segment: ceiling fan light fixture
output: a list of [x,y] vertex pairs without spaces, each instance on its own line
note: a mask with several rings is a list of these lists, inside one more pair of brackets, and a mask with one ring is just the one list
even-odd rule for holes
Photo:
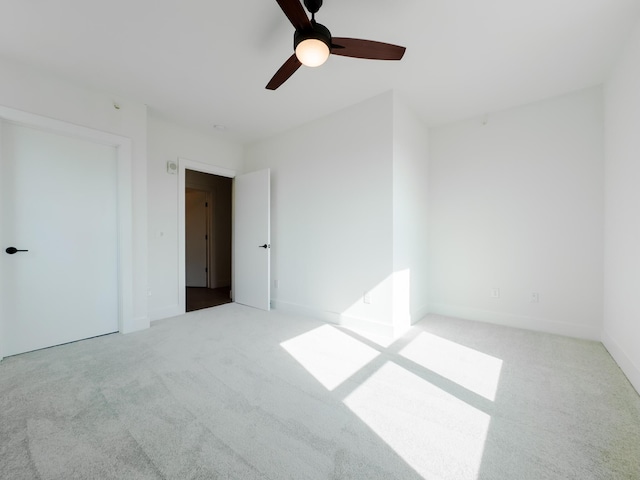
[[331,33],[327,28],[311,19],[311,28],[300,31],[296,31],[294,35],[294,48],[296,56],[303,65],[310,67],[316,67],[325,63],[331,52]]
[[[315,21],[315,15],[323,4],[323,0],[276,0],[278,4],[294,28],[294,52],[282,65],[268,83],[265,88],[269,90],[276,90],[285,82],[303,65],[314,67],[322,65],[331,54],[347,57],[377,60],[400,60],[404,55],[406,48],[401,46],[375,41],[344,37],[333,38],[329,30]],[[312,16],[309,18],[301,1]]]
[[317,67],[325,63],[330,54],[330,50],[326,43],[318,39],[310,38],[300,42],[296,47],[295,52],[298,59],[303,65],[310,67]]

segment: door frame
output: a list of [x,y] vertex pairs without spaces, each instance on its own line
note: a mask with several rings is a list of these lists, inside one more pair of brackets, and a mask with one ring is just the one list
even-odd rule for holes
[[[206,228],[205,257],[206,274],[205,277],[206,288],[211,288],[211,247],[213,231],[213,225],[211,212],[213,211],[213,204],[211,191],[200,187],[185,184],[185,196],[186,194],[186,189],[188,189],[201,192],[205,194],[205,202],[211,207],[207,207],[207,212],[205,230]],[[185,207],[185,286],[186,284],[186,209]]]
[[[129,138],[74,124],[30,113],[0,105],[0,120],[42,130],[59,135],[77,138],[96,143],[115,147],[117,159],[117,240],[118,262],[117,274],[118,310],[118,332],[125,333],[136,330],[133,312],[133,215],[132,142]],[[0,318],[0,332],[3,326],[4,319]],[[0,349],[0,360],[4,354]]]
[[[185,199],[186,177],[186,169],[224,177],[233,178],[237,175],[236,171],[180,157],[178,159],[178,314],[182,314],[186,313],[186,238],[185,215]],[[233,281],[233,254],[232,256],[232,283]]]

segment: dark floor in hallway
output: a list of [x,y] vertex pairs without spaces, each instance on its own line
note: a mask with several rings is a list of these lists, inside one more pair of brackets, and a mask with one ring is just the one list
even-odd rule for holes
[[212,289],[204,287],[186,287],[186,311],[188,312],[216,306],[228,303],[231,303],[230,292],[230,287],[223,287]]

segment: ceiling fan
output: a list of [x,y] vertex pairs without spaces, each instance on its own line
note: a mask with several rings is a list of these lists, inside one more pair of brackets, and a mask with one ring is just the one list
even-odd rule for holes
[[315,15],[323,4],[323,0],[304,0],[304,5],[311,14],[310,20],[299,0],[276,0],[295,29],[294,38],[294,48],[295,52],[279,69],[267,85],[266,89],[275,90],[293,75],[302,64],[313,67],[322,65],[327,59],[330,54],[356,58],[383,60],[400,60],[406,51],[405,47],[375,41],[338,37],[332,37],[330,32],[325,26],[315,22]]

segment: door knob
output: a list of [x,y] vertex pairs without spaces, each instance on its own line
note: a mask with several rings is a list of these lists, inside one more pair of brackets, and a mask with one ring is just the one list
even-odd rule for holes
[[265,249],[270,248],[270,245],[266,244],[259,246],[259,248],[263,248]]
[[14,247],[9,247],[5,250],[7,254],[14,254],[18,252],[26,252],[29,250],[24,250],[18,249]]

